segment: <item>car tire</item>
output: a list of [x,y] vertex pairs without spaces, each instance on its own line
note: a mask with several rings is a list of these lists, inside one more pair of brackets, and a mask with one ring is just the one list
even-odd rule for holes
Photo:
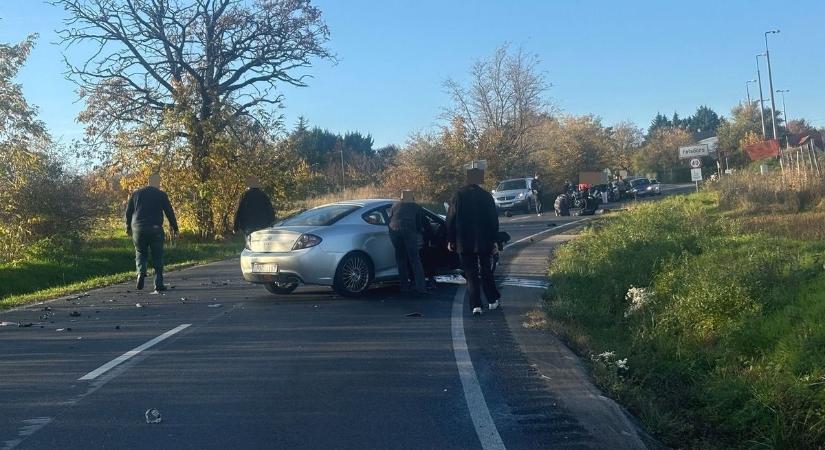
[[355,297],[362,296],[367,290],[372,282],[373,274],[372,263],[369,257],[363,253],[357,252],[348,254],[342,259],[337,268],[333,282],[333,289],[340,295],[346,297]]
[[284,283],[276,282],[264,284],[265,289],[269,292],[273,294],[280,295],[288,295],[292,293],[299,286],[299,282],[286,282]]

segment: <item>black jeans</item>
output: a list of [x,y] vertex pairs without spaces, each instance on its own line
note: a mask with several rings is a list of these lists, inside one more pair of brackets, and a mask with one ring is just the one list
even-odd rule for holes
[[420,257],[419,246],[421,241],[419,233],[407,232],[390,230],[390,237],[394,247],[397,266],[402,289],[408,289],[410,286],[408,264],[412,269],[415,285],[416,292],[426,292],[425,279],[423,265]]
[[460,256],[462,268],[465,277],[467,281],[467,287],[470,300],[470,306],[474,308],[482,306],[481,299],[481,290],[483,290],[488,303],[493,303],[500,298],[500,294],[496,287],[491,265],[492,253],[477,254],[479,253],[462,253]]
[[139,274],[147,274],[147,260],[150,251],[155,272],[155,279],[154,284],[155,288],[163,286],[163,265],[164,241],[165,235],[162,227],[152,227],[143,229],[133,229],[132,236],[135,247],[136,261],[136,267]]

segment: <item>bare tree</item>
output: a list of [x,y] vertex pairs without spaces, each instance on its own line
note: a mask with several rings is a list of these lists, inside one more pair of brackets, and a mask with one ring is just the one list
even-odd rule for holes
[[[217,136],[231,131],[235,125],[253,123],[264,133],[272,123],[272,113],[284,99],[275,89],[282,83],[305,87],[307,75],[298,73],[301,69],[309,67],[315,58],[333,58],[324,46],[330,36],[320,11],[307,0],[54,0],[52,4],[62,6],[68,14],[65,29],[61,31],[62,42],[68,47],[93,44],[92,55],[79,64],[67,62],[70,78],[76,81],[87,107],[78,118],[87,125],[87,134],[104,142],[136,128],[171,127],[171,136],[185,139],[196,181],[205,184],[211,177],[210,149]],[[208,209],[208,199],[203,199],[197,217],[202,232],[211,233],[214,229]]]
[[502,163],[502,171],[506,173],[526,168],[530,144],[524,137],[540,123],[541,117],[549,114],[553,110],[544,96],[550,85],[545,76],[540,70],[538,56],[525,54],[522,50],[511,51],[507,44],[496,50],[491,58],[477,61],[471,68],[469,85],[465,86],[452,79],[445,80],[445,86],[452,99],[452,104],[446,111],[445,117],[453,124],[458,117],[465,126],[472,145],[480,148],[481,153],[495,155]]

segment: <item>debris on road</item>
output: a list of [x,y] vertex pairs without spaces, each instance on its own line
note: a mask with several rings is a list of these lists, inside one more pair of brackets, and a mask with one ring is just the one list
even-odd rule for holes
[[120,326],[118,325],[116,326],[115,327],[116,330],[120,330]]
[[156,424],[161,423],[162,419],[161,414],[158,409],[153,408],[146,410],[145,414],[146,424]]
[[67,332],[72,331],[72,328],[68,327],[64,328],[59,328],[54,331],[61,332]]
[[49,306],[44,307],[42,310],[45,311],[50,311],[53,309]]
[[547,226],[550,227],[555,227],[558,225],[555,223],[548,223]]
[[13,326],[18,324],[16,322],[12,322],[2,321],[1,323],[0,321],[0,326]]
[[210,308],[218,308],[222,307],[222,304],[218,303],[214,304],[211,304],[207,306]]
[[435,279],[437,283],[455,284],[462,285],[466,285],[466,279],[459,275],[445,275],[443,276],[436,276]]
[[81,315],[81,313],[77,311],[73,311],[68,315],[71,317],[80,317]]
[[184,303],[187,301],[187,298],[185,297],[181,297],[180,300],[183,304]]
[[405,317],[415,318],[419,317],[423,317],[423,314],[419,312],[415,312],[407,314],[406,313]]
[[144,307],[143,304],[139,303],[137,303],[134,305],[138,308],[142,308]]
[[29,322],[23,323],[25,322],[20,322],[16,325],[21,328],[24,327],[32,327],[33,325],[34,324]]

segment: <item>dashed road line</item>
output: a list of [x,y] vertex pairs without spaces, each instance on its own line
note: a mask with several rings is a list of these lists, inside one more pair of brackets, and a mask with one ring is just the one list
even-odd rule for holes
[[462,285],[457,291],[453,301],[451,326],[454,354],[467,405],[477,435],[484,450],[506,450],[505,446],[493,420],[486,402],[469,353],[465,335],[463,317],[463,307],[466,290]]
[[525,237],[516,241],[510,243],[505,246],[505,248],[509,247],[539,236],[548,233],[559,230],[559,229],[590,220],[589,218],[584,218],[586,219],[581,219],[553,227],[547,229],[531,235]]
[[191,324],[182,324],[168,331],[125,353],[111,361],[90,372],[78,379],[80,381],[86,381],[93,380],[115,367],[144,351],[165,340],[183,330],[191,326]]

